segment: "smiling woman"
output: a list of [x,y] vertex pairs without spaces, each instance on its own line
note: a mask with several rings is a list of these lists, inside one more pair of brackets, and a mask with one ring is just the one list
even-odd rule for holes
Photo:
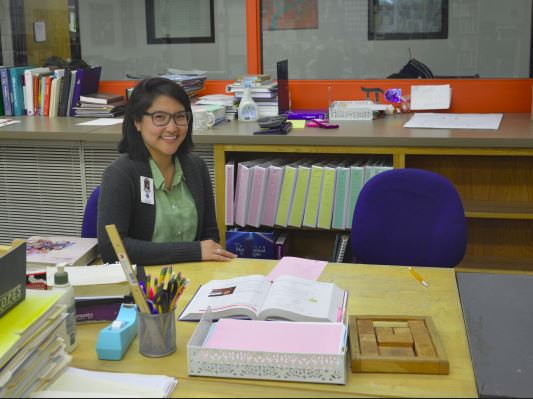
[[100,252],[105,262],[116,261],[116,256],[105,229],[105,225],[114,224],[121,236],[126,250],[132,262],[140,266],[207,260],[228,261],[236,256],[220,248],[211,181],[205,162],[190,151],[192,145],[192,115],[189,97],[179,85],[167,79],[154,77],[141,80],[133,91],[125,113],[122,138],[119,144],[119,152],[124,155],[112,163],[103,174],[99,199],[98,222],[98,240]]

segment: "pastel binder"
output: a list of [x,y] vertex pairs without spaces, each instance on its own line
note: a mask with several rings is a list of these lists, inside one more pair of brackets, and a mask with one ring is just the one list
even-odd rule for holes
[[346,214],[348,213],[349,197],[350,175],[350,167],[345,163],[344,163],[338,167],[337,166],[333,213],[332,220],[332,228],[342,230],[346,229]]
[[225,167],[225,224],[230,226],[234,224],[234,195],[235,189],[234,185],[235,183],[234,168],[235,170],[234,160],[229,160]]
[[334,161],[324,167],[323,179],[321,196],[318,217],[317,228],[330,229],[332,225],[332,220],[334,203],[334,199],[336,183],[336,178],[338,163]]
[[254,166],[266,161],[266,158],[239,163],[237,170],[237,179],[235,197],[235,209],[234,213],[235,217],[235,224],[244,227],[247,221],[250,204],[250,199],[251,189],[255,171]]
[[247,224],[251,226],[258,227],[260,226],[264,199],[264,195],[268,178],[269,171],[269,167],[272,161],[267,161],[267,162],[254,166],[254,172],[250,195],[250,203],[247,218]]
[[270,165],[269,170],[268,179],[265,192],[263,211],[261,222],[262,225],[273,227],[276,222],[276,214],[281,195],[282,186],[284,177],[285,167],[284,165]]
[[275,224],[280,226],[287,227],[291,208],[293,202],[300,162],[303,161],[298,161],[285,166],[283,179],[279,202],[277,211]]
[[322,189],[324,172],[324,167],[328,161],[324,161],[319,163],[312,165],[308,191],[304,213],[303,226],[312,228],[316,228],[318,219],[318,213]]
[[360,192],[365,182],[365,167],[360,163],[350,167],[350,177],[349,200],[349,204],[345,222],[347,228],[351,228],[352,224],[354,211],[356,202]]
[[242,162],[238,164],[237,181],[237,190],[235,194],[235,224],[237,224],[244,227],[246,223],[249,203],[249,197],[254,170],[253,168],[255,161],[249,161],[247,162]]
[[301,227],[302,225],[308,192],[310,178],[311,176],[312,160],[307,163],[299,166],[294,195],[290,209],[288,225],[294,227]]

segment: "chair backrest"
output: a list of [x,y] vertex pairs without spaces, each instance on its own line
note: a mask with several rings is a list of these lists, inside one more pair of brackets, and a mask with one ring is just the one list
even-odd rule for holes
[[465,254],[467,238],[466,220],[461,199],[454,186],[445,178],[438,174],[423,170],[406,168],[387,171],[376,175],[365,184],[359,195],[355,208],[351,236],[353,256],[356,263],[421,266],[454,267],[461,261]]
[[82,224],[81,237],[88,238],[97,238],[97,216],[98,200],[100,188],[98,185],[93,191],[87,201],[84,212]]

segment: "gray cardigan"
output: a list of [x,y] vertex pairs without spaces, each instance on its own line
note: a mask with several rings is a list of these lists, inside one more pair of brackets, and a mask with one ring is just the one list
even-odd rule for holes
[[99,195],[97,224],[99,250],[103,260],[107,262],[115,262],[117,258],[105,228],[106,224],[115,224],[121,236],[126,250],[132,263],[140,266],[149,265],[157,265],[195,261],[201,261],[201,250],[200,241],[210,239],[218,243],[219,239],[211,181],[207,167],[204,161],[193,153],[185,153],[178,156],[182,168],[184,180],[189,188],[195,203],[198,215],[198,224],[197,235],[194,242],[179,242],[157,243],[151,242],[155,224],[155,205],[141,203],[140,194],[140,176],[152,177],[151,169],[147,161],[130,159],[127,155],[123,155],[108,166],[103,175]]

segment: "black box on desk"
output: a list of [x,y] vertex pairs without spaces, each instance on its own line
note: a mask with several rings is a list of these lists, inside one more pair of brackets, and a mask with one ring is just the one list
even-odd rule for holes
[[272,259],[276,259],[274,244],[278,235],[278,233],[272,230],[264,231],[248,231],[237,228],[233,228],[226,232],[226,249],[242,258]]
[[16,305],[24,300],[26,295],[26,243],[23,243],[10,250],[0,257],[0,317],[6,313]]

